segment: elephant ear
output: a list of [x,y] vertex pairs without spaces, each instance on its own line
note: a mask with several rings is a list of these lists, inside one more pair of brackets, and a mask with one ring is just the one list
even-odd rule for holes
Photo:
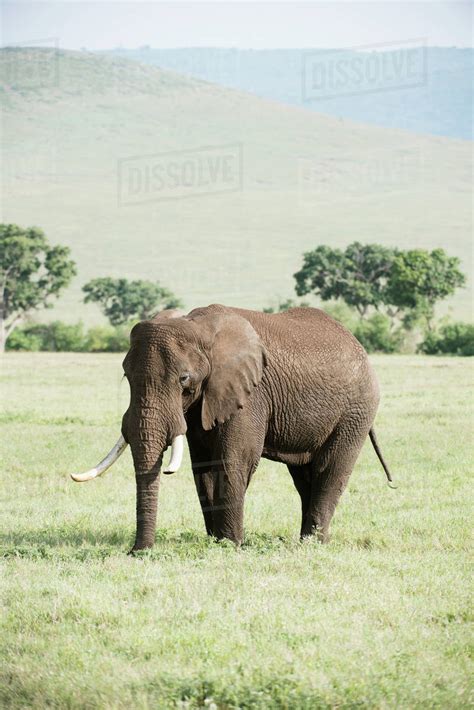
[[235,412],[244,407],[254,388],[260,383],[266,363],[266,358],[264,346],[255,330],[245,318],[233,313],[215,313],[211,315],[205,315],[201,309],[202,316],[195,321],[208,330],[209,338],[209,348],[208,352],[211,370],[203,391],[201,419],[204,430],[209,430],[217,424],[227,421]]

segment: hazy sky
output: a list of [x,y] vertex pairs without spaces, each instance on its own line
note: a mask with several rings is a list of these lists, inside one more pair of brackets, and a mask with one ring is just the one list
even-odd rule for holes
[[25,43],[48,44],[49,38],[57,38],[60,48],[78,49],[84,47],[95,49],[149,45],[157,47],[216,46],[250,48],[300,47],[345,47],[380,44],[401,40],[425,38],[428,45],[465,47],[472,45],[472,2],[397,2],[393,0],[365,2],[333,0],[329,2],[170,2],[102,0],[98,2],[82,2],[63,0],[57,2],[17,0],[13,2],[2,2],[1,29],[1,44]]

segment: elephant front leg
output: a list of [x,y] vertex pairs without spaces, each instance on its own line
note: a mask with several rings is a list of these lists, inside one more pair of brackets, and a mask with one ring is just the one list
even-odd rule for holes
[[238,545],[242,544],[244,536],[243,527],[244,505],[245,493],[251,473],[241,463],[233,465],[222,462],[215,465],[213,470],[215,482],[212,513],[214,536],[218,539],[228,539]]
[[262,422],[250,412],[242,410],[227,422],[216,426],[206,439],[198,432],[188,431],[188,438],[192,460],[196,487],[199,496],[208,533],[219,539],[228,539],[239,545],[243,542],[243,522],[245,493],[251,477],[256,468],[263,449],[264,433]]
[[263,436],[258,436],[258,432],[253,431],[254,439],[250,435],[242,438],[248,446],[239,449],[235,446],[225,447],[220,457],[215,462],[213,466],[215,477],[213,516],[214,535],[219,539],[226,538],[239,545],[243,542],[244,536],[243,522],[245,494],[251,478],[258,464],[263,447]]
[[219,539],[227,538],[239,545],[243,540],[243,519],[244,499],[246,487],[244,479],[240,474],[229,477],[227,468],[222,461],[193,463],[193,469],[194,479],[205,523],[207,533]]
[[201,506],[207,533],[220,540],[227,538],[238,544],[243,541],[243,524],[245,485],[238,484],[234,481],[230,482],[223,466],[219,463],[215,463],[211,466],[198,464],[193,466],[194,481]]

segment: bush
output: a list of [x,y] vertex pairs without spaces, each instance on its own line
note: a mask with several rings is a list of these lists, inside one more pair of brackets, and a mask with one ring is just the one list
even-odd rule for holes
[[47,324],[28,324],[14,331],[8,339],[5,347],[10,350],[45,351],[66,351],[78,352],[86,350],[86,336],[82,322],[75,324],[67,324],[60,321],[55,321]]
[[[55,321],[48,324],[27,324],[13,331],[6,343],[6,350],[25,351],[115,352],[127,352],[129,345],[129,335],[132,324],[115,327],[111,326],[96,326],[85,331],[82,322],[67,324],[60,321]],[[369,353],[376,352],[393,353],[401,351],[407,333],[401,328],[392,331],[390,318],[377,312],[365,320],[360,320],[352,309],[343,303],[335,303],[325,306],[324,311],[349,329]],[[419,351],[429,355],[442,354],[450,354],[464,356],[474,356],[474,325],[460,322],[444,323],[437,331],[430,331],[418,347]]]
[[13,331],[7,341],[6,346],[8,350],[27,351],[107,352],[124,352],[128,350],[130,325],[117,327],[109,326],[97,326],[85,331],[82,322],[75,324],[67,324],[60,321],[55,321],[47,324],[27,324]]
[[404,338],[403,333],[401,329],[391,330],[391,322],[387,315],[376,313],[367,319],[359,321],[353,331],[354,335],[369,353],[376,352],[392,353],[399,352],[402,346]]
[[43,344],[42,349],[50,351],[63,351],[80,352],[85,350],[86,344],[86,336],[82,322],[75,324],[67,324],[60,321],[55,321],[45,326]]
[[419,351],[428,354],[450,354],[464,356],[474,356],[474,325],[461,322],[454,322],[452,323],[446,323],[440,327],[438,331],[432,331],[427,334],[424,341],[419,345]]
[[42,340],[41,336],[37,333],[25,328],[18,328],[13,331],[6,341],[6,350],[23,351],[29,351],[36,352],[41,350]]
[[128,350],[129,344],[129,337],[130,327],[126,326],[115,327],[109,326],[97,326],[92,328],[88,331],[87,342],[87,351],[92,352],[123,352]]
[[339,301],[323,306],[323,311],[339,322],[350,331],[353,332],[357,326],[359,319],[355,311],[349,306],[341,301]]
[[404,340],[404,333],[400,328],[396,330],[392,330],[391,322],[388,316],[378,313],[374,314],[367,319],[361,320],[353,309],[343,302],[337,302],[324,307],[324,311],[351,331],[363,346],[368,353],[377,352],[392,353],[400,351]]

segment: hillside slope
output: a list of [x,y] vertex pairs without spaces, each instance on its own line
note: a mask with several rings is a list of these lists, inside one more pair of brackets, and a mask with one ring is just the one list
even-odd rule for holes
[[[2,220],[43,227],[52,240],[70,245],[79,268],[79,276],[51,315],[89,321],[99,317],[95,307],[81,304],[80,286],[93,276],[107,275],[159,279],[183,298],[189,307],[214,301],[247,307],[260,307],[294,292],[292,274],[299,266],[302,252],[322,242],[341,246],[355,239],[402,246],[444,247],[461,257],[467,270],[470,260],[471,214],[470,210],[471,166],[469,146],[465,142],[355,124],[262,99],[119,58],[44,49],[4,49],[0,51],[2,114],[3,199]],[[469,317],[470,292],[467,288],[451,302],[459,316]]]

